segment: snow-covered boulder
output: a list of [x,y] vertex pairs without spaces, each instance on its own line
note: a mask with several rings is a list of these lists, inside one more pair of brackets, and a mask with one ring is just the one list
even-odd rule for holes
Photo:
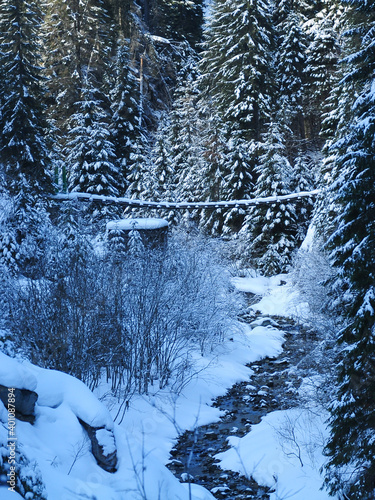
[[34,422],[38,414],[38,408],[47,407],[55,409],[61,406],[67,406],[85,429],[91,442],[91,450],[99,466],[110,472],[116,471],[117,453],[115,439],[113,431],[114,424],[110,414],[106,407],[100,402],[83,382],[67,374],[54,370],[49,370],[38,367],[26,361],[21,362],[0,352],[0,399],[7,409],[10,395],[13,403],[15,399],[16,417],[23,421]]
[[117,463],[117,453],[115,439],[113,431],[103,427],[96,428],[91,426],[80,420],[81,424],[85,429],[91,442],[91,451],[100,467],[108,472],[115,472]]
[[35,421],[35,406],[38,396],[35,390],[37,383],[36,379],[23,364],[15,359],[11,358],[0,352],[0,399],[6,408],[10,405],[15,408],[15,415],[18,419],[32,423]]

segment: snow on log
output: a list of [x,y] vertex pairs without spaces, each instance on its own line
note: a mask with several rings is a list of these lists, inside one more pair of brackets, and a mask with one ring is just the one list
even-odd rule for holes
[[164,209],[165,208],[186,210],[187,209],[216,209],[220,207],[228,208],[235,207],[245,207],[262,204],[279,203],[285,201],[297,201],[302,198],[307,197],[314,197],[321,193],[319,189],[309,191],[303,191],[289,194],[259,198],[225,201],[197,202],[188,202],[154,201],[140,200],[122,197],[117,198],[115,197],[100,195],[96,195],[89,193],[81,193],[77,192],[64,194],[62,193],[51,197],[57,201],[79,200],[88,202],[111,203],[119,204],[131,207],[144,207]]

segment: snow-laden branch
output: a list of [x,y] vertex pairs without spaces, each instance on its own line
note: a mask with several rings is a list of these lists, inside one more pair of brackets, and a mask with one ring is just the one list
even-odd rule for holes
[[228,201],[191,202],[155,201],[141,200],[122,197],[116,197],[76,192],[65,194],[58,194],[53,196],[53,199],[60,201],[77,200],[90,202],[93,201],[125,205],[131,207],[147,207],[163,209],[211,209],[240,207],[244,207],[264,204],[281,203],[285,201],[296,201],[301,198],[317,196],[321,191],[317,189],[312,191],[305,191],[283,195]]

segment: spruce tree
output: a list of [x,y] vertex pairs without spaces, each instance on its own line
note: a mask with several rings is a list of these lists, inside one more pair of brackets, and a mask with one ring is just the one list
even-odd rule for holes
[[[203,180],[206,167],[204,155],[203,142],[204,137],[203,128],[203,123],[201,119],[198,101],[198,90],[194,78],[190,76],[186,81],[182,82],[176,90],[174,103],[170,116],[170,123],[169,127],[168,140],[171,145],[171,167],[173,171],[174,186],[172,187],[176,201],[202,201],[206,187]],[[199,211],[195,211],[184,215],[198,221],[199,215]]]
[[[293,203],[275,201],[275,203],[264,205],[260,204],[250,208],[241,231],[245,234],[249,242],[249,254],[257,268],[266,275],[271,275],[287,271],[291,263],[292,253],[295,248],[296,220],[295,207]],[[289,193],[292,174],[292,168],[285,154],[286,152],[283,138],[276,123],[271,123],[260,149],[259,163],[257,167],[258,173],[254,194],[254,198],[275,197]]]
[[77,103],[77,112],[71,117],[71,127],[66,149],[66,160],[69,172],[69,190],[116,197],[123,193],[123,179],[119,168],[116,164],[115,150],[108,125],[107,116],[103,109],[100,94],[96,97],[95,90],[88,81],[87,86],[82,92],[81,101]]
[[34,0],[19,0],[11,1],[5,0],[0,7],[0,36],[2,77],[0,81],[0,163],[3,167],[5,187],[10,194],[19,198],[21,205],[25,205],[32,196],[52,191],[50,154],[46,136],[47,124],[45,116],[44,97],[41,72],[42,72],[40,53],[40,28],[42,20],[42,14]]
[[[312,167],[312,163],[306,154],[299,150],[292,166],[292,175],[290,183],[290,192],[296,193],[306,191],[310,191],[315,189],[316,185],[315,173]],[[297,220],[296,247],[304,240],[311,220],[315,199],[312,197],[305,197],[295,202]]]
[[[137,142],[140,136],[139,111],[139,84],[136,79],[130,64],[130,60],[129,51],[124,40],[119,39],[116,60],[114,67],[114,84],[110,94],[112,114],[110,128],[111,128],[117,164],[124,182],[124,190],[128,187],[128,178],[130,166],[132,162],[130,158],[136,153],[137,146]],[[121,196],[125,193],[121,191]]]
[[238,125],[243,134],[243,139],[259,139],[263,127],[269,114],[271,96],[273,92],[270,74],[273,32],[271,28],[271,17],[269,5],[262,0],[255,1],[247,0],[216,0],[211,7],[212,11],[205,33],[205,49],[202,55],[201,69],[203,77],[202,81],[205,91],[212,97],[226,121],[233,125]]
[[306,36],[301,26],[301,18],[292,10],[283,22],[279,24],[278,29],[279,48],[276,54],[277,96],[278,119],[284,123],[288,127],[290,131],[288,139],[289,144],[288,153],[290,160],[295,154],[300,142],[305,139],[305,133],[303,97],[304,83],[305,55],[307,43]]
[[323,115],[326,110],[326,101],[329,97],[335,82],[335,78],[340,50],[339,40],[338,22],[342,30],[342,13],[337,8],[333,1],[333,7],[325,6],[315,20],[311,34],[312,39],[307,50],[306,66],[304,72],[306,89],[305,90],[305,101],[306,131],[310,140],[317,141],[320,145],[319,135],[321,128]]
[[[256,164],[255,159],[258,154],[258,143],[255,141],[248,142],[242,139],[238,131],[233,133],[231,138],[228,143],[228,149],[226,157],[226,172],[223,181],[223,186],[222,190],[224,199],[229,201],[246,199],[250,198],[254,188],[256,175],[255,168]],[[245,216],[246,212],[243,208],[237,207],[232,207],[225,214],[223,231],[226,235],[236,233],[241,229]]]
[[[175,201],[175,195],[174,191],[175,183],[174,171],[172,166],[171,151],[171,145],[168,139],[168,131],[169,123],[166,117],[161,119],[155,138],[155,142],[151,151],[151,179],[148,192],[144,195],[149,199],[159,201]],[[169,220],[170,223],[177,222],[177,213],[173,210],[165,209],[167,210],[158,210],[158,215]]]
[[0,66],[2,70],[2,76],[0,80],[0,164],[2,168],[2,187],[7,196],[10,208],[3,219],[0,249],[2,260],[12,272],[34,272],[41,254],[44,240],[44,230],[48,223],[46,195],[51,194],[53,190],[51,174],[52,166],[50,150],[51,145],[47,138],[48,125],[46,119],[40,50],[40,29],[42,21],[42,14],[35,0],[5,0],[0,7]]
[[[335,193],[329,188],[341,173],[338,159],[341,154],[335,144],[349,133],[353,116],[353,106],[357,92],[355,80],[344,78],[349,68],[342,61],[336,64],[336,71],[330,75],[332,90],[320,107],[322,111],[321,120],[320,137],[326,141],[323,147],[323,158],[318,180],[323,188],[322,192],[316,199],[314,211],[314,222],[317,229],[317,233],[325,239],[331,234],[334,228],[334,220],[338,209],[335,205],[334,199]],[[336,13],[328,16],[335,31],[340,30],[337,25],[339,20],[343,36],[340,37],[339,52],[343,59],[353,51],[350,34],[351,30],[349,15],[345,15],[345,5],[338,5]]]
[[[204,157],[204,169],[202,173],[202,201],[219,201],[225,198],[223,190],[224,177],[227,171],[227,150],[225,130],[219,116],[213,110],[209,116],[205,116],[206,129],[204,132],[202,145]],[[222,234],[225,212],[223,208],[216,209],[205,209],[201,212],[199,224],[201,228],[207,233],[216,236]]]
[[44,27],[46,43],[44,53],[45,57],[46,73],[49,78],[48,83],[49,109],[57,128],[62,130],[63,140],[67,131],[66,126],[70,117],[75,111],[75,104],[79,99],[88,78],[98,89],[103,85],[115,43],[114,27],[109,6],[107,0],[88,0],[84,2],[76,0],[47,0],[47,11]]
[[[154,183],[153,173],[150,167],[150,155],[148,138],[144,134],[140,134],[136,147],[135,152],[130,155],[130,166],[127,180],[128,184],[126,195],[127,196],[134,199],[147,199],[152,186]],[[142,211],[144,214],[144,209],[139,210],[132,208],[127,208],[126,213],[131,212],[135,215],[136,214],[142,215]]]
[[348,71],[343,83],[351,81],[355,83],[358,96],[353,105],[353,118],[349,131],[335,143],[337,173],[341,173],[332,185],[333,199],[338,212],[334,221],[335,230],[328,242],[332,263],[338,274],[331,286],[337,312],[343,314],[344,324],[338,339],[342,346],[342,358],[338,370],[338,400],[332,405],[330,422],[331,434],[326,449],[329,459],[326,471],[326,483],[331,493],[339,493],[351,500],[369,500],[375,497],[375,422],[374,418],[375,406],[373,395],[375,391],[375,276],[374,271],[375,221],[375,96],[373,78],[375,63],[373,47],[375,32],[375,3],[361,0],[350,0],[349,4],[353,9],[349,11],[351,16],[353,41],[353,54],[345,60],[349,64]]

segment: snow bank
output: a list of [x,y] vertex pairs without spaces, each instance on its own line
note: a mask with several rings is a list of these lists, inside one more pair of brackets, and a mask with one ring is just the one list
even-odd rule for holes
[[[108,410],[80,380],[61,372],[39,368],[26,361],[20,362],[0,353],[2,383],[12,387],[17,386],[34,390],[38,393],[39,397],[36,407],[36,418],[34,426],[22,421],[16,421],[16,438],[26,456],[37,461],[49,498],[63,500],[71,500],[83,498],[95,498],[99,500],[138,500],[143,497],[149,500],[213,500],[212,495],[200,486],[193,486],[191,498],[185,486],[178,481],[159,459],[157,455],[142,444],[144,436],[141,431],[137,434],[128,429],[125,422],[123,427],[115,426]],[[106,427],[96,431],[97,440],[104,448],[106,455],[117,450],[118,464],[117,472],[109,473],[100,468],[91,452],[91,444],[78,418],[95,427]],[[6,423],[8,415],[4,406],[0,404],[0,422]],[[1,487],[0,494],[1,500],[8,498],[8,490]],[[116,442],[113,437],[106,429],[113,429]],[[143,424],[147,424],[147,417],[142,415]],[[11,492],[13,498],[22,498],[17,494]],[[1,435],[0,440],[6,442],[6,435]],[[164,438],[164,434],[160,431],[159,440]],[[150,414],[153,409],[149,406]]]
[[293,286],[289,276],[285,274],[269,277],[258,276],[243,278],[236,278],[232,279],[233,285],[240,291],[247,292],[262,296],[261,300],[250,307],[255,311],[265,315],[295,318],[306,317],[308,305],[302,302],[298,292]]
[[321,453],[325,432],[325,416],[302,409],[293,409],[269,413],[259,424],[252,426],[251,432],[241,438],[232,436],[228,438],[231,448],[225,452],[215,456],[220,460],[221,467],[239,472],[247,476],[251,476],[260,484],[276,490],[270,496],[270,500],[276,500],[282,498],[292,498],[296,500],[327,500],[331,498],[326,491],[321,491],[322,479],[319,470],[325,461]]
[[67,405],[76,417],[93,427],[104,427],[110,430],[113,430],[113,420],[107,408],[99,401],[85,384],[79,380],[69,375],[59,371],[40,368],[28,363],[28,368],[32,375],[37,380],[36,391],[39,396],[37,405],[55,408],[63,404]]

